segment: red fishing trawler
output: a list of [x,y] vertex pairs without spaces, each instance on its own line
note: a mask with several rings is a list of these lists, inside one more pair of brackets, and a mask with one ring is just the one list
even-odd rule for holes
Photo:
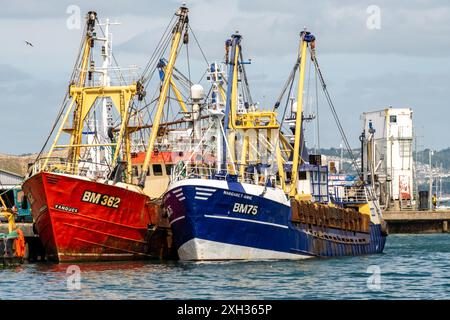
[[[113,81],[108,73],[111,65],[111,46],[108,20],[103,24],[98,23],[97,14],[91,10],[87,16],[82,45],[72,77],[69,90],[63,105],[66,114],[61,113],[60,126],[50,150],[46,157],[39,157],[32,167],[28,178],[24,181],[23,189],[30,203],[35,227],[45,248],[47,259],[55,261],[118,260],[147,257],[147,237],[151,226],[157,222],[158,206],[150,202],[142,189],[127,182],[132,182],[129,173],[131,166],[125,162],[129,160],[130,138],[130,128],[128,124],[130,102],[139,91],[137,82],[127,85],[110,85]],[[102,66],[96,67],[93,58],[96,53],[94,47],[100,41]],[[61,142],[60,136],[62,132],[70,134],[69,143]],[[96,24],[104,27],[103,36],[97,35]],[[52,156],[58,151],[65,156],[61,157]],[[113,125],[121,127],[118,132],[113,130]],[[118,120],[113,120],[114,112]],[[73,114],[72,121],[68,119]]]
[[[164,191],[166,186],[159,184],[160,172],[150,163],[159,159],[153,155],[155,138],[146,150],[146,159],[143,170],[136,171],[138,159],[134,159],[133,151],[136,132],[142,124],[139,112],[133,106],[133,98],[142,101],[145,96],[145,79],[141,78],[128,84],[117,66],[111,67],[112,55],[108,20],[104,23],[99,23],[96,12],[90,11],[87,15],[82,44],[70,82],[70,86],[54,128],[58,128],[49,151],[44,157],[42,151],[30,169],[22,187],[30,203],[36,230],[44,246],[48,260],[63,262],[76,261],[105,261],[139,259],[160,256],[169,248],[167,218],[162,217],[160,195],[148,191],[160,189]],[[178,47],[183,33],[186,29],[188,8],[182,7],[176,13],[170,59],[165,67],[166,76],[158,102],[160,108],[164,107],[168,83],[175,86],[171,77]],[[153,122],[152,136],[157,137],[159,118]],[[97,68],[93,60],[100,56],[103,64]],[[68,140],[60,137],[63,132],[69,134]],[[97,42],[99,50],[95,50]]]
[[147,257],[148,248],[147,237],[150,231],[149,227],[157,223],[158,206],[150,202],[148,197],[137,187],[122,183],[113,184],[109,181],[100,182],[70,174],[47,172],[43,171],[26,180],[23,186],[24,191],[28,196],[32,209],[32,213],[36,228],[46,251],[46,255],[49,260],[64,262],[69,261],[96,260],[124,260]]

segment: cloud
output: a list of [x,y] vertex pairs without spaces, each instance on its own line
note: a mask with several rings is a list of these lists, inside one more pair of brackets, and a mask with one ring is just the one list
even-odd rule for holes
[[41,148],[49,132],[58,111],[60,104],[65,92],[66,86],[63,82],[57,83],[46,80],[38,80],[32,78],[28,79],[24,79],[16,83],[0,82],[0,107],[3,125],[0,129],[0,135],[8,139],[3,139],[0,148],[0,153],[17,153],[36,152]]
[[13,66],[5,64],[0,64],[0,84],[5,83],[15,82],[24,80],[31,79],[31,75]]
[[69,6],[75,5],[79,7],[83,16],[85,14],[92,9],[102,16],[108,16],[113,17],[125,15],[130,15],[141,16],[170,14],[176,10],[181,3],[175,0],[155,0],[151,1],[139,0],[135,0],[131,2],[120,0],[105,0],[101,1],[79,0],[38,1],[30,0],[20,0],[16,1],[2,1],[2,10],[0,10],[0,17],[10,19],[35,19],[62,18],[70,16],[66,11]]
[[[208,59],[220,61],[224,55],[224,42],[237,29],[243,36],[242,44],[245,59],[253,59],[247,69],[253,98],[266,108],[271,107],[294,63],[299,43],[299,33],[305,26],[316,35],[318,56],[330,91],[352,144],[357,146],[360,127],[359,116],[362,112],[391,105],[395,107],[411,106],[414,110],[414,118],[420,126],[426,127],[427,144],[436,147],[448,143],[443,139],[431,139],[440,135],[438,131],[447,132],[446,123],[449,97],[446,93],[450,70],[450,40],[450,6],[447,0],[413,0],[409,1],[367,0],[318,1],[264,0],[189,0],[188,4],[190,11],[190,23]],[[96,10],[101,20],[107,17],[123,24],[112,27],[114,52],[121,66],[136,64],[143,68],[147,62],[165,28],[181,1],[94,1],[41,1],[23,0],[19,1],[3,1],[0,12],[3,48],[0,69],[0,109],[7,120],[0,130],[0,135],[5,136],[21,127],[15,134],[20,140],[10,139],[2,144],[3,151],[20,153],[38,150],[54,119],[61,99],[64,94],[77,52],[82,30],[69,30],[66,25],[68,5],[78,5],[83,16],[87,10]],[[321,137],[324,145],[337,145],[340,141],[327,106],[321,100]],[[189,48],[191,61],[190,68],[193,79],[199,79],[205,69],[205,62],[191,34]],[[381,8],[381,30],[370,30],[365,26],[368,16],[367,7],[374,4]],[[184,50],[177,61],[177,66],[187,74],[186,53]],[[23,40],[30,40],[36,48],[26,47]],[[431,111],[441,116],[433,118]]]
[[426,134],[422,138],[426,145],[433,145],[439,148],[448,147],[448,140],[436,138],[448,131],[448,124],[440,119],[450,119],[450,93],[447,88],[450,81],[450,73],[438,73],[432,74],[412,72],[390,72],[377,76],[368,76],[358,77],[345,82],[342,93],[337,95],[335,101],[338,111],[343,119],[343,123],[348,132],[350,137],[357,137],[362,128],[356,117],[367,111],[380,110],[391,106],[395,108],[412,108],[414,126],[426,128]]

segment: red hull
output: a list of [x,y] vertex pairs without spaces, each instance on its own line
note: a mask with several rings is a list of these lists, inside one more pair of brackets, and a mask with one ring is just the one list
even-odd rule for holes
[[125,260],[143,258],[148,257],[148,225],[157,223],[158,205],[148,203],[149,198],[143,194],[116,186],[91,181],[75,176],[41,172],[33,176],[24,182],[23,189],[30,202],[35,226],[46,251],[46,255],[49,260],[64,262],[73,261],[100,261]]

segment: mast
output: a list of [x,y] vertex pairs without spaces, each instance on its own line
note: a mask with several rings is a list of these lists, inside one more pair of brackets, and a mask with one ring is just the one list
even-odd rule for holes
[[298,172],[300,164],[300,150],[302,146],[301,135],[303,129],[302,126],[303,100],[304,83],[305,77],[306,56],[308,43],[315,41],[315,37],[311,33],[303,30],[300,34],[301,41],[300,42],[300,61],[299,78],[297,96],[297,107],[295,127],[295,134],[293,156],[293,160],[291,180],[291,184],[289,194],[291,197],[295,197],[297,190]]
[[222,168],[222,145],[224,141],[224,137],[222,135],[222,122],[225,115],[224,110],[224,106],[226,103],[226,95],[222,86],[225,75],[222,66],[215,62],[209,66],[209,72],[210,78],[212,82],[212,95],[211,108],[208,109],[208,111],[212,117],[215,127],[215,132],[214,136],[216,155],[215,163],[217,172],[220,172]]
[[[102,72],[101,79],[102,85],[106,87],[111,85],[111,79],[108,73],[108,70],[111,66],[112,35],[110,34],[109,29],[110,25],[117,25],[121,23],[111,23],[109,19],[107,18],[104,24],[98,24],[100,25],[104,25],[104,42],[102,48],[101,54],[102,58]],[[102,98],[101,121],[101,130],[102,138],[103,142],[108,143],[108,132],[113,126],[112,110],[112,106],[109,102],[107,98]],[[105,152],[105,163],[111,163],[112,157],[111,152]]]
[[[80,69],[80,73],[78,83],[78,87],[84,87],[86,82],[86,78],[88,67],[89,62],[91,54],[91,50],[94,46],[94,37],[95,23],[97,19],[97,13],[94,11],[89,11],[87,15],[86,28],[87,28],[86,33],[83,52]],[[73,131],[70,142],[71,145],[80,145],[82,137],[82,118],[82,112],[77,107],[74,112],[73,119],[73,128],[78,128]],[[74,147],[69,149],[69,163],[74,164],[80,156],[80,147]],[[89,79],[93,75],[89,72]]]
[[[224,123],[224,131],[222,147],[222,169],[227,171],[227,164],[226,166],[227,158],[227,145],[228,131],[230,124],[232,129],[234,126],[234,122],[236,111],[236,106],[237,84],[238,79],[237,75],[238,69],[238,61],[240,49],[240,44],[242,36],[236,33],[235,33],[226,42],[226,54],[228,58],[228,52],[231,46],[231,55],[229,61],[225,62],[229,64],[228,75],[228,80],[226,98],[225,114]],[[230,155],[232,158],[231,162],[235,162],[234,161],[233,155]]]
[[[246,76],[244,65],[250,63],[243,60],[241,44],[242,36],[236,32],[230,39],[226,41],[226,62],[229,66],[228,71],[224,127],[224,132],[222,149],[222,170],[230,171],[231,174],[236,174],[235,165],[236,160],[234,144],[236,132],[243,133],[239,173],[241,180],[245,180],[246,169],[250,163],[254,164],[260,162],[263,158],[257,148],[260,142],[261,135],[265,135],[272,137],[271,131],[278,132],[279,128],[276,117],[276,113],[272,111],[257,110],[256,106],[252,104],[250,92]],[[244,94],[241,98],[238,89],[238,83],[242,79]],[[227,167],[227,147],[230,154],[231,165],[229,169]],[[263,153],[268,151],[271,146],[268,142],[268,148],[262,149]],[[247,98],[251,100],[249,105],[247,101],[242,100]],[[231,49],[230,59],[228,61],[228,55]],[[275,137],[274,141],[278,141],[278,137]],[[276,146],[272,146],[276,150]]]
[[168,90],[170,86],[175,63],[177,56],[178,50],[183,33],[186,39],[187,34],[188,18],[188,8],[182,5],[176,13],[178,17],[178,21],[174,28],[172,42],[169,59],[165,68],[165,73],[163,83],[161,88],[160,95],[157,106],[150,137],[148,143],[146,154],[139,183],[139,186],[143,188],[145,184],[146,175],[148,170],[155,143],[158,133],[164,106],[166,102]]
[[[127,182],[131,182],[130,128],[128,126],[130,102],[138,91],[138,85],[134,83],[130,85],[111,86],[110,79],[105,68],[109,65],[109,58],[105,57],[109,54],[106,48],[103,54],[103,65],[101,69],[95,68],[94,61],[90,60],[92,56],[92,50],[95,41],[104,41],[108,44],[109,38],[98,38],[94,29],[97,16],[96,12],[90,11],[87,16],[85,40],[82,48],[81,62],[76,66],[79,70],[79,77],[77,81],[72,81],[69,90],[70,105],[67,109],[44,164],[41,170],[51,170],[55,169],[70,174],[79,174],[80,164],[88,164],[91,168],[97,164],[81,159],[81,148],[91,148],[91,156],[100,147],[111,147],[114,151],[111,162],[112,167],[116,164],[121,151],[127,163],[126,174]],[[92,110],[95,112],[96,101],[102,100],[106,111],[107,119],[111,114],[110,106],[104,100],[110,100],[119,114],[120,120],[120,131],[109,144],[105,141],[94,141],[88,138],[87,143],[83,143],[83,130]],[[59,149],[68,150],[68,158],[64,169],[60,166],[49,165],[49,160],[53,152]],[[58,144],[62,132],[70,134],[70,144]],[[100,73],[102,77],[98,85],[93,84],[95,73]],[[72,124],[68,121],[73,109],[73,117]],[[86,85],[86,77],[90,84]]]

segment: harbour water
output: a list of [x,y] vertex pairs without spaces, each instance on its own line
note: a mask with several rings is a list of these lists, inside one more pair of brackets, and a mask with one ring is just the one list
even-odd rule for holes
[[38,263],[0,269],[0,299],[450,299],[450,234],[432,234],[430,235],[389,235],[384,254],[365,256],[328,259],[314,259],[298,261],[228,262],[159,262],[83,263],[69,269],[80,270],[80,274],[71,275],[67,273],[68,264],[56,264]]

